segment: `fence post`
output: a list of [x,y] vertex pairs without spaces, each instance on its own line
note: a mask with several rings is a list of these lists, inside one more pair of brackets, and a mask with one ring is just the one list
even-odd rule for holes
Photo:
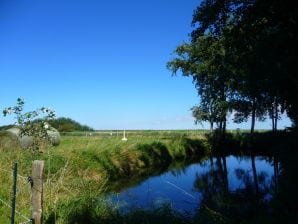
[[16,198],[16,194],[17,178],[17,163],[14,163],[13,170],[13,184],[12,193],[11,210],[11,224],[14,224],[15,214],[15,210]]
[[34,224],[41,224],[42,220],[42,206],[43,186],[43,175],[44,161],[36,160],[34,162],[33,160],[32,171],[33,186],[32,189],[32,206],[33,210],[32,213],[32,218],[34,222]]

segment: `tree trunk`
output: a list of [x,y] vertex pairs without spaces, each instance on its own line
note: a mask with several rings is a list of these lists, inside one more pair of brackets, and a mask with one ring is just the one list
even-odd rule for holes
[[277,131],[277,127],[278,115],[278,105],[276,101],[275,104],[275,112],[274,116],[275,122],[274,131],[276,132]]
[[276,133],[277,129],[278,113],[279,113],[278,110],[278,106],[277,99],[275,96],[274,101],[272,105],[271,113],[272,125],[272,129],[273,133]]
[[272,132],[274,132],[275,128],[275,123],[274,114],[274,110],[272,107],[271,111],[271,115],[272,125]]
[[255,124],[256,114],[255,108],[253,108],[252,115],[251,125],[251,129],[250,133],[254,133]]
[[223,126],[223,133],[227,132],[226,131],[226,119],[224,119]]
[[223,124],[222,120],[220,120],[219,128],[220,132],[222,132]]

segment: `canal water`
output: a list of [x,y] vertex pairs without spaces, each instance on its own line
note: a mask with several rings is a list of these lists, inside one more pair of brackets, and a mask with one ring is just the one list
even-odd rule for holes
[[143,208],[143,209],[152,208],[157,208],[164,205],[169,206],[175,210],[189,214],[194,214],[201,205],[215,202],[220,203],[226,201],[227,195],[240,195],[244,201],[246,196],[252,197],[252,195],[257,196],[259,200],[265,202],[270,200],[276,188],[278,169],[278,163],[272,158],[260,156],[228,156],[226,157],[212,157],[200,163],[194,163],[178,169],[172,169],[165,172],[158,176],[152,176],[137,185],[109,195],[114,205],[116,205],[120,211],[128,211],[132,209]]

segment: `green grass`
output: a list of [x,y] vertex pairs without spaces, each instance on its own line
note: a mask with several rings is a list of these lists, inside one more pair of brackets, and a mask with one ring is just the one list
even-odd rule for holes
[[[26,177],[31,175],[32,160],[40,159],[45,161],[44,182],[44,223],[86,223],[86,219],[90,223],[192,223],[196,223],[181,214],[177,214],[168,207],[164,207],[160,210],[137,210],[125,215],[119,214],[116,208],[102,197],[103,193],[111,190],[116,191],[124,187],[137,184],[149,175],[157,175],[175,164],[181,164],[194,157],[204,160],[209,153],[212,145],[215,153],[222,153],[241,152],[257,150],[260,152],[265,149],[271,150],[291,152],[292,148],[297,149],[297,133],[280,132],[274,135],[268,132],[261,132],[255,135],[251,135],[244,131],[228,134],[224,136],[211,135],[211,140],[208,144],[205,135],[208,131],[189,131],[185,130],[175,131],[146,131],[126,131],[128,142],[121,141],[122,132],[103,132],[105,131],[95,132],[90,136],[85,133],[73,133],[62,135],[60,146],[45,149],[36,153],[20,149],[15,138],[5,132],[0,132],[0,181],[1,185],[0,192],[0,198],[10,204],[12,180],[11,176],[13,163],[17,161],[19,169],[19,175],[24,176],[18,178],[17,210],[29,218],[31,217],[31,190],[30,185],[26,183]],[[206,208],[198,220],[204,223],[229,223],[225,216]],[[10,209],[0,202],[0,223],[9,223]],[[16,224],[26,221],[16,214]]]
[[[33,159],[45,160],[44,181],[44,221],[49,220],[45,223],[67,223],[66,220],[73,216],[73,212],[82,212],[77,205],[87,203],[85,207],[92,206],[88,203],[102,193],[113,188],[117,190],[122,179],[133,179],[139,181],[145,174],[159,172],[167,167],[174,161],[179,159],[182,160],[193,155],[204,155],[206,147],[200,145],[203,135],[195,131],[126,131],[128,142],[121,141],[122,133],[97,132],[87,136],[83,133],[73,133],[66,135],[62,135],[61,142],[59,146],[33,153],[27,150],[19,149],[16,139],[4,132],[0,132],[0,168],[10,171],[13,163],[17,162],[19,167],[18,172],[21,176],[26,177],[31,175],[31,167]],[[31,189],[25,178],[19,178],[18,183],[17,210],[29,218],[31,217],[30,211]],[[4,173],[0,171],[0,179],[1,183],[0,198],[10,203],[12,180],[8,172]],[[99,214],[103,217],[110,216],[113,209],[103,200],[99,200],[92,212]],[[0,203],[0,223],[8,223],[10,213],[10,209]],[[17,214],[16,219],[17,223],[26,221]]]

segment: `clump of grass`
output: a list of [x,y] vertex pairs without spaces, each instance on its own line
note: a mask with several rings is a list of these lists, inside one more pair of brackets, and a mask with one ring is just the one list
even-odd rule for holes
[[[50,203],[46,205],[47,208],[44,214],[44,220],[46,224],[54,223],[52,224],[77,223],[78,220],[80,223],[93,223],[94,218],[99,216],[103,216],[111,210],[108,204],[101,195],[105,190],[105,182],[101,180],[97,182],[83,179],[84,178],[78,178],[70,185],[66,183],[60,177],[53,186],[53,181],[49,181],[49,184],[47,190],[47,198]],[[67,175],[67,171],[65,170],[66,173],[63,176]]]

